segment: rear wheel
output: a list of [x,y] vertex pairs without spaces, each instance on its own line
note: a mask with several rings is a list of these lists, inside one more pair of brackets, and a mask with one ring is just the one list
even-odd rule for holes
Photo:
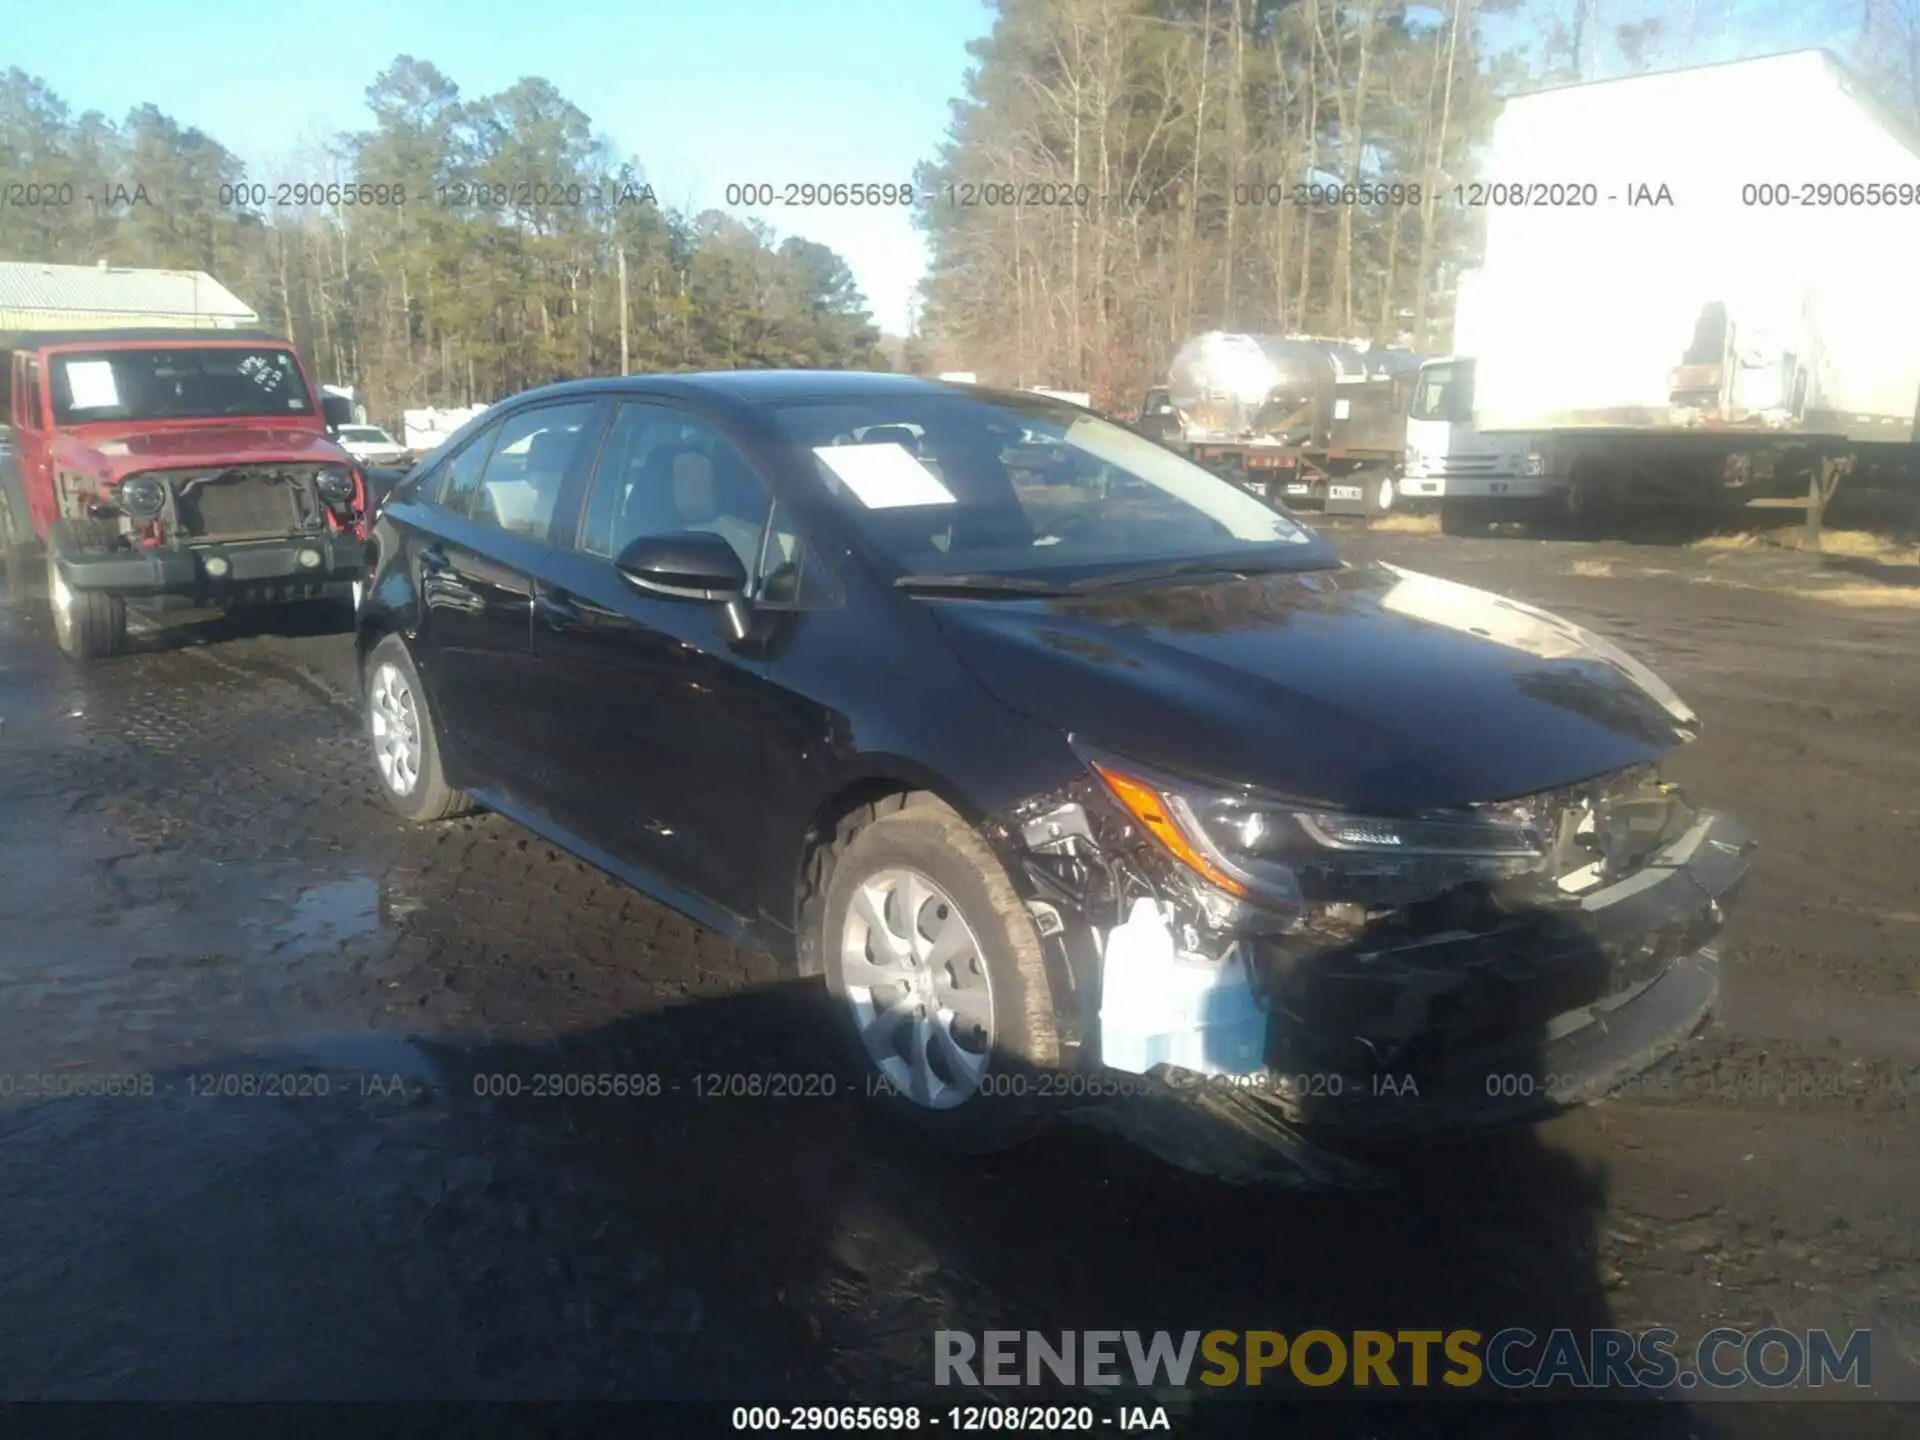
[[1569,484],[1549,502],[1548,530],[1559,537],[1574,540],[1599,540],[1618,524],[1616,491],[1609,476],[1596,465],[1586,464],[1577,467],[1569,478]]
[[56,521],[50,532],[45,561],[47,588],[57,643],[68,658],[85,665],[115,655],[125,648],[127,625],[125,603],[119,596],[70,586],[60,570],[60,556],[108,549],[111,534],[95,521]]
[[363,688],[367,733],[381,792],[391,808],[408,821],[427,823],[453,817],[476,808],[469,797],[447,785],[442,768],[436,727],[423,685],[400,637],[388,634],[375,645],[365,661]]
[[996,1150],[1018,1142],[1041,1124],[1042,1072],[1058,1067],[1059,1049],[1037,931],[994,854],[962,817],[931,797],[914,797],[905,807],[880,816],[840,841],[822,907],[811,918],[828,987],[840,1001],[850,1049],[869,1089],[897,1122],[927,1138],[968,1151]]

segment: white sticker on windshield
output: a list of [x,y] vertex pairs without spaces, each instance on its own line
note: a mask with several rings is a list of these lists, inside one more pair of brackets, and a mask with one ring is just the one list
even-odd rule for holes
[[71,408],[78,410],[113,408],[121,405],[111,361],[71,361],[66,364],[65,373],[71,396]]
[[955,504],[958,498],[908,450],[896,443],[883,443],[814,447],[814,453],[839,478],[862,504],[872,509]]

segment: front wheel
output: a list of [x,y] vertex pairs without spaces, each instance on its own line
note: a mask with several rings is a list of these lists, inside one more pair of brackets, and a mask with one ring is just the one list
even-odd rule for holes
[[931,798],[917,798],[904,808],[880,816],[845,840],[832,868],[816,937],[828,987],[841,1002],[847,1038],[868,1087],[897,1121],[943,1144],[974,1152],[1004,1148],[1028,1136],[1040,1123],[1059,1052],[1038,933],[994,854],[961,816]]
[[402,817],[419,824],[446,819],[475,808],[469,797],[447,785],[441,765],[437,733],[424,688],[402,640],[396,635],[386,635],[373,648],[366,660],[363,682],[364,708],[368,738],[381,793],[391,808]]
[[6,582],[5,603],[18,607],[23,606],[27,598],[31,532],[27,525],[23,506],[17,505],[10,492],[5,471],[0,469],[0,573],[4,573]]
[[61,572],[58,558],[63,551],[105,548],[103,530],[89,522],[61,521],[53,526],[46,552],[46,583],[57,643],[64,654],[77,663],[88,664],[113,656],[125,647],[127,628],[126,605],[120,597],[98,591],[72,588]]

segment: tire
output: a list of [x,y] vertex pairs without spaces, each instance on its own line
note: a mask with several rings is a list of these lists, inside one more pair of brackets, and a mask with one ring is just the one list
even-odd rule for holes
[[[856,829],[843,825],[822,904],[809,919],[827,986],[835,998],[849,1054],[878,1107],[897,1127],[950,1149],[978,1153],[1008,1148],[1033,1134],[1046,1121],[1039,1092],[1046,1072],[1059,1069],[1060,1051],[1038,933],[994,853],[960,816],[931,796],[916,796]],[[919,896],[921,965],[861,966],[866,959],[898,953],[910,894]],[[894,1002],[911,1000],[918,984],[934,1027],[924,1031]],[[940,945],[957,919],[965,933],[953,938],[954,955],[939,965]],[[871,1024],[891,1010],[902,1016],[891,1026]],[[991,1035],[968,1022],[991,1015]],[[915,1052],[933,1057],[917,1067],[904,1057]],[[893,942],[874,932],[876,917]],[[900,983],[881,984],[887,974],[900,976]]]
[[51,527],[45,560],[47,588],[57,642],[63,653],[78,664],[91,664],[116,655],[125,648],[127,625],[125,604],[122,598],[99,591],[71,588],[59,571],[60,556],[110,549],[112,533],[95,521],[61,520]]
[[4,575],[6,584],[4,603],[23,608],[28,597],[31,544],[32,536],[23,502],[19,496],[7,461],[0,459],[0,575]]
[[1540,514],[1534,527],[1547,538],[1571,541],[1596,541],[1606,538],[1618,528],[1620,521],[1616,493],[1608,475],[1591,462],[1575,466],[1565,487],[1540,500]]
[[390,808],[409,822],[424,824],[452,818],[477,808],[467,794],[447,786],[442,767],[437,723],[424,687],[401,638],[389,633],[374,646],[365,661],[362,678],[363,714],[378,787]]
[[1393,513],[1399,499],[1398,485],[1394,475],[1386,473],[1367,476],[1361,480],[1367,516],[1371,518],[1379,518]]

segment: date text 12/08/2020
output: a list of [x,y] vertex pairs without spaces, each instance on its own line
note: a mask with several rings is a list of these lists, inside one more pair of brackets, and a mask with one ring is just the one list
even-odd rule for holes
[[247,211],[278,209],[380,209],[423,203],[449,209],[498,210],[609,207],[659,204],[651,186],[631,184],[615,186],[587,185],[569,181],[541,182],[447,182],[427,190],[402,183],[317,181],[237,182],[218,186],[217,198],[219,207]]
[[940,1410],[909,1403],[898,1405],[863,1405],[733,1406],[730,1428],[736,1432],[788,1433],[907,1432],[942,1430],[957,1433],[1090,1433],[1098,1430],[1171,1432],[1173,1428],[1164,1405],[957,1405]]
[[731,208],[901,208],[919,205],[957,209],[985,208],[1072,209],[1137,209],[1151,211],[1169,208],[1173,201],[1140,188],[1111,194],[1087,184],[1044,182],[957,182],[924,188],[911,181],[830,182],[762,182],[733,182],[723,188],[723,204]]

